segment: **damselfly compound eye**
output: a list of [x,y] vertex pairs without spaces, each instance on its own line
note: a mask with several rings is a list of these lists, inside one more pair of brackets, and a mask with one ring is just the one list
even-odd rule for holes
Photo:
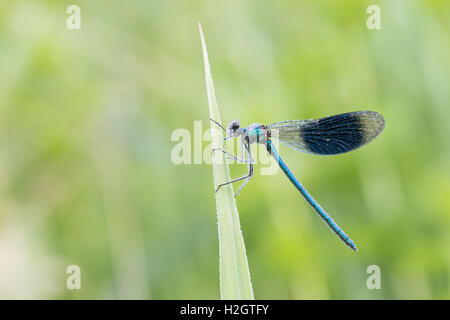
[[232,136],[236,136],[238,135],[238,131],[240,128],[240,124],[239,120],[234,120],[229,122],[227,130],[229,135]]

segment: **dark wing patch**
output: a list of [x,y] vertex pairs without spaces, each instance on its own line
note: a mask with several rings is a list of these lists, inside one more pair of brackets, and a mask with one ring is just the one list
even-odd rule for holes
[[343,153],[356,149],[369,142],[381,133],[385,125],[383,117],[378,113],[370,111],[361,111],[336,115],[314,120],[298,120],[278,122],[268,126],[273,137],[278,138],[281,143],[297,150],[308,153],[323,155],[331,155]]

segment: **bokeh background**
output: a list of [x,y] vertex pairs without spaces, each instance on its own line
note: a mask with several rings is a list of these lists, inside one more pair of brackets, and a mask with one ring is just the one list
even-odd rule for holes
[[[386,118],[386,130],[374,142],[352,153],[330,157],[308,155],[280,147],[286,162],[314,196],[353,239],[360,251],[356,254],[341,244],[281,173],[261,176],[260,169],[237,200],[255,296],[262,299],[449,299],[450,269],[450,124],[450,2],[409,0],[383,1],[267,1],[255,0],[203,1],[157,0],[111,1],[0,1],[0,298],[125,299],[219,299],[218,237],[211,165],[173,165],[171,133],[182,127],[193,133],[194,120],[203,120],[203,129],[209,128],[203,64],[197,23],[202,21],[223,122],[239,117],[242,124],[269,123],[282,120],[315,118],[344,112],[368,109],[380,112]],[[82,290],[66,290],[67,266],[74,264],[81,267]],[[67,9],[72,3],[81,6],[81,30],[66,29]],[[381,30],[368,30],[366,8],[373,3],[381,7]],[[381,269],[381,290],[368,290],[366,267],[377,264]],[[232,177],[247,171],[242,165],[232,165]]]

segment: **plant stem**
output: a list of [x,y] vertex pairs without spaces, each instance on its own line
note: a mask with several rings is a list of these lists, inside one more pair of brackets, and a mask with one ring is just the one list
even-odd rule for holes
[[[238,212],[231,184],[219,188],[221,189],[215,194],[217,211],[219,242],[220,280],[220,287],[221,299],[254,299],[247,258],[239,218]],[[202,29],[200,23],[199,25],[204,62],[205,74],[210,118],[220,123],[220,116],[213,83],[207,51]],[[227,160],[225,154],[219,151],[215,151],[212,155],[212,159],[214,182],[214,191],[219,184],[231,180]],[[211,120],[211,148],[223,148],[223,131],[215,124]]]

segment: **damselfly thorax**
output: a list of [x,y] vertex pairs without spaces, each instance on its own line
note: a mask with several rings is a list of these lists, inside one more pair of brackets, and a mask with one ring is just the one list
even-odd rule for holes
[[250,145],[254,143],[266,144],[267,140],[269,140],[271,136],[271,131],[265,125],[259,124],[253,124],[247,127],[241,128],[238,120],[233,120],[228,124],[227,131],[228,137],[236,137],[241,136],[241,144],[246,144]]

